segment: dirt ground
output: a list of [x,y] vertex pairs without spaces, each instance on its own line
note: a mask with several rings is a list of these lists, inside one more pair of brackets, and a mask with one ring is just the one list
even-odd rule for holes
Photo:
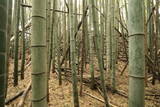
[[[57,73],[51,73],[49,83],[49,94],[50,94],[49,98],[50,102],[49,103],[49,107],[73,107],[72,100],[72,86],[70,82],[65,79],[65,77],[63,77],[62,87],[61,85],[60,87],[58,84],[58,78],[56,74]],[[25,79],[19,81],[19,85],[17,87],[13,87],[13,61],[11,61],[9,71],[8,90],[7,99],[9,99],[14,96],[19,92],[25,89],[29,83],[31,79],[31,67],[28,67],[25,72]],[[104,103],[88,95],[91,95],[99,99],[103,100],[102,96],[99,94],[98,90],[92,90],[87,86],[83,85],[83,94],[80,98],[79,96],[80,107],[104,107]],[[148,82],[148,87],[146,87],[145,106],[146,107],[160,107],[160,83],[157,82],[156,85],[152,86],[150,82]],[[118,69],[116,77],[117,79],[116,87],[120,92],[124,92],[127,96],[128,92],[128,72],[127,68],[122,76],[120,74],[121,68],[122,70],[125,64],[121,63],[119,63],[118,65],[119,71]],[[127,107],[128,105],[128,99],[118,94],[108,91],[108,98],[111,105],[115,107]],[[25,101],[25,106],[23,107],[30,107],[31,103],[31,91],[30,91]],[[19,98],[18,98],[8,105],[5,106],[7,107],[17,107],[18,104],[21,98],[20,96]],[[85,79],[86,78],[89,77],[89,73],[88,68],[84,74]],[[96,71],[95,75],[99,75],[100,74]],[[106,79],[106,83],[108,83],[111,81],[107,80]],[[107,74],[106,78],[110,77]],[[80,86],[79,84],[78,87]]]

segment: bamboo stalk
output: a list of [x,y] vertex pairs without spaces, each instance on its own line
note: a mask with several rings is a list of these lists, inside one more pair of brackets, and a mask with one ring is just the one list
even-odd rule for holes
[[32,10],[32,29],[31,44],[31,48],[32,70],[32,107],[47,107],[47,71],[47,54],[46,37],[46,0],[32,0],[33,7]]
[[145,68],[145,58],[144,41],[144,26],[143,9],[144,9],[143,4],[144,3],[143,0],[129,0],[128,22],[129,34],[129,107],[144,107],[144,86]]
[[2,20],[1,18],[2,22],[0,24],[0,84],[1,82],[0,89],[0,107],[4,107],[5,105],[6,88],[7,84],[6,81],[7,83],[7,47],[6,49],[7,43],[7,0],[1,0],[0,3],[0,15],[2,16]]

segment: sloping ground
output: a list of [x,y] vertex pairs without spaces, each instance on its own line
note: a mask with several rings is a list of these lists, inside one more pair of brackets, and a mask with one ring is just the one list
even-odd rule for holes
[[[73,107],[72,102],[72,86],[70,82],[65,79],[65,77],[63,77],[62,87],[58,85],[58,81],[56,73],[51,73],[50,77],[49,86],[49,90],[50,98],[49,96],[50,101],[49,103],[49,107]],[[96,98],[103,100],[102,96],[99,94],[98,90],[92,90],[87,86],[83,85],[83,91],[85,94],[84,93],[82,97],[79,97],[80,106],[83,107],[103,107],[103,102],[97,100]],[[9,70],[9,82],[7,99],[8,99],[14,96],[19,92],[25,89],[28,85],[30,81],[31,77],[30,74],[31,70],[30,66],[25,72],[25,79],[19,81],[19,85],[17,87],[13,87],[13,62],[11,62]],[[146,95],[147,93],[146,100],[146,107],[160,107],[160,83],[158,83],[154,86],[152,86],[149,82],[148,85],[150,87],[146,87]],[[127,107],[128,103],[128,99],[122,96],[115,93],[114,94],[109,91],[108,90],[108,95],[110,103],[115,107]],[[124,76],[120,76],[120,72],[117,73],[117,89],[126,94],[127,96],[128,90],[128,76],[127,71],[129,70],[126,70],[123,75]],[[31,101],[31,91],[30,91],[25,101],[25,106],[23,107],[30,107]],[[6,106],[7,107],[17,107],[18,104],[21,98],[20,96],[19,98],[13,101],[13,102]],[[88,71],[84,73],[84,77],[86,78],[89,77],[89,71],[87,70]],[[124,64],[119,63],[119,67],[120,69],[123,68]],[[98,71],[97,73],[96,71],[96,75],[99,75]],[[106,83],[109,83],[109,80],[107,80]],[[157,96],[154,95],[156,94]],[[95,98],[92,97],[97,97]]]

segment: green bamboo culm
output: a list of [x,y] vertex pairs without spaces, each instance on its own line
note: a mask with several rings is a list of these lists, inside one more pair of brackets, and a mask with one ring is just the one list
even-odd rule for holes
[[[22,52],[22,56],[21,69],[21,79],[24,79],[24,74],[25,60],[25,17],[24,13],[25,15],[24,11],[24,7],[21,7],[21,12],[22,22],[21,20],[22,26],[22,39],[23,45]],[[24,0],[22,0],[22,3],[24,3]]]
[[70,0],[69,3],[69,8],[70,6],[69,11],[69,30],[70,34],[69,32],[70,36],[70,48],[71,62],[72,76],[72,86],[73,90],[72,88],[73,92],[73,101],[74,107],[79,107],[79,103],[78,92],[77,83],[77,79],[76,75],[77,77],[76,68],[76,64],[75,60],[76,62],[75,57],[76,52],[75,45],[75,39],[74,35],[75,31],[74,33],[75,30],[73,21],[74,23],[75,21],[74,22],[75,18],[73,15],[73,0]]
[[110,53],[111,49],[110,46],[111,48],[110,44],[111,46],[111,0],[107,0],[109,1],[106,1],[105,5],[106,3],[106,59],[107,71],[110,71],[107,73],[110,73],[111,69],[110,64],[111,66],[110,56],[111,58],[111,51]]
[[[90,69],[89,67],[91,78],[91,84],[90,88],[93,89],[95,88],[95,81],[94,76],[95,78],[94,73],[94,49],[93,51],[94,47],[94,44],[92,43],[94,43],[92,31],[91,33],[92,29],[91,28],[92,25],[91,14],[88,15],[90,15],[89,20],[89,24],[88,29],[90,30],[89,39],[89,63]],[[91,13],[91,8],[89,10]]]
[[[49,58],[50,53],[50,49],[49,51],[50,47],[50,39],[51,31],[50,33],[51,27],[51,23],[50,25],[51,21],[51,14],[50,10],[51,6],[51,0],[46,0],[46,8],[47,8],[46,12],[47,18],[46,16],[47,21],[46,22],[46,35],[47,49],[47,69],[48,75],[49,73],[49,62],[50,56]],[[49,79],[49,75],[48,76]]]
[[31,45],[31,51],[32,57],[31,55],[32,61],[32,107],[47,107],[47,55],[46,38],[46,0],[32,0],[32,28]]
[[99,41],[100,33],[99,32],[97,18],[98,20],[97,16],[96,11],[94,7],[95,5],[95,1],[94,0],[90,0],[90,6],[92,7],[90,7],[92,11],[92,13],[91,11],[92,15],[91,19],[92,17],[93,27],[95,32],[94,32],[96,40],[95,38],[95,44],[97,55],[98,61],[100,72],[101,85],[103,93],[103,95],[105,103],[105,107],[109,107],[109,104],[108,100],[107,93],[105,85],[104,72],[103,65],[102,56],[101,58],[102,54],[102,53],[99,43],[100,45]]
[[116,33],[114,29],[116,27],[115,24],[115,10],[116,6],[115,8],[116,2],[116,0],[111,0],[111,14],[112,12],[111,19],[111,60],[112,58],[111,63],[111,82],[113,90],[115,90],[116,85],[115,82],[116,67],[116,54],[115,56],[116,52],[116,39],[115,41],[116,37]]
[[127,1],[129,0],[124,0],[125,6],[126,18],[128,21],[128,12]]
[[[111,81],[113,90],[114,92],[116,89],[116,78],[117,64],[116,65],[117,61],[117,53],[118,53],[117,49],[117,45],[118,39],[117,41],[118,35],[118,33],[113,29],[112,40],[112,75],[111,73],[112,83]],[[114,7],[114,23],[113,28],[116,28],[118,29],[119,28],[118,23],[116,20],[117,17],[118,19],[119,9],[119,5],[117,4],[119,4],[118,0],[116,0],[115,1],[114,4],[112,5],[116,5],[112,7]],[[111,0],[113,1],[114,1],[114,0]]]
[[61,46],[60,42],[61,44],[61,22],[60,21],[61,17],[60,15],[58,19],[59,19],[57,26],[58,25],[57,29],[58,27],[57,32],[58,30],[57,35],[57,63],[58,67],[57,65],[58,73],[59,85],[62,85],[62,75],[60,67],[60,62],[61,54],[59,53],[61,53],[60,49],[61,49],[60,45]]
[[[54,33],[55,29],[54,31],[55,27],[54,29],[55,24],[55,20],[56,16],[55,11],[54,11],[57,5],[56,2],[57,4],[57,0],[53,0],[55,1],[52,1],[52,6],[53,10],[52,11],[51,24],[51,31],[50,42],[51,40],[50,45],[50,52],[49,65],[49,74],[50,76],[51,64],[52,64],[54,59],[53,58],[53,54],[56,52],[53,52],[54,45],[53,47],[54,43],[53,44],[54,39]],[[53,68],[52,67],[52,69],[53,69]]]
[[49,57],[50,53],[50,41],[51,43],[50,39],[51,31],[50,33],[51,28],[51,24],[50,26],[51,20],[51,14],[50,10],[51,6],[51,1],[50,0],[46,0],[46,16],[47,14],[46,21],[46,37],[47,51],[47,100],[49,103],[49,79],[50,75],[49,72],[50,74],[49,63],[50,55]]
[[51,47],[50,50],[50,58],[49,67],[51,70],[51,64],[52,66],[52,72],[56,71],[55,70],[55,53],[56,53],[55,48],[56,46],[55,45],[56,39],[55,41],[56,30],[57,32],[56,27],[57,29],[56,25],[56,21],[55,20],[57,19],[57,15],[55,11],[54,10],[56,9],[58,5],[57,4],[57,0],[54,0],[52,3],[52,7],[53,9],[52,14],[52,18],[51,22],[52,20],[51,29],[51,39],[50,37],[51,41],[50,44],[51,42],[50,47]]
[[[10,51],[9,53],[10,48],[9,50],[10,44],[10,40],[12,32],[11,33],[12,29],[12,26],[11,28],[12,22],[12,5],[13,1],[12,0],[8,0],[7,3],[8,8],[7,6],[8,10],[8,12],[7,16],[8,14],[7,18],[8,16],[7,23],[7,42],[6,46],[7,50],[6,49],[7,53],[7,60],[6,58],[7,62],[7,71],[6,71],[7,73],[6,76],[7,74],[6,78],[7,78],[6,82],[8,83],[8,78],[9,64],[10,62],[9,61]],[[5,95],[6,93],[5,98],[7,96],[7,92],[8,84],[6,84],[6,91]]]
[[156,26],[157,40],[157,52],[160,48],[160,41],[159,28],[160,23],[159,20],[160,22],[159,17],[159,9],[160,1],[158,0],[156,0]]
[[0,88],[0,107],[4,107],[5,105],[5,95],[7,83],[6,80],[7,82],[7,54],[6,50],[7,51],[6,47],[7,41],[7,34],[6,36],[7,32],[7,0],[0,0],[0,14],[1,18],[0,27],[0,85],[1,83]]
[[15,42],[14,47],[15,45],[14,52],[14,86],[17,86],[18,84],[18,57],[19,43],[19,26],[20,12],[20,0],[15,0],[14,9],[15,9],[14,12],[14,16],[15,14],[14,19],[14,30]]
[[[83,73],[85,70],[86,55],[86,51],[85,53],[86,49],[86,41],[87,31],[86,33],[87,25],[87,19],[86,17],[83,21],[82,28],[82,48],[81,61],[81,65],[80,80],[80,87],[79,91],[80,89],[79,93],[80,91],[80,96],[82,96],[83,84]],[[86,3],[87,5],[86,0],[84,0],[82,1],[83,7],[83,14],[85,14],[86,8]]]
[[129,38],[129,107],[144,107],[144,83],[145,71],[145,67],[144,42],[144,26],[143,9],[143,0],[129,0],[128,17]]

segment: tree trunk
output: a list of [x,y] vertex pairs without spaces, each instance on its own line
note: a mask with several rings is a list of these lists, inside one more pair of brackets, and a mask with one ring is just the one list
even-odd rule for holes
[[[88,27],[90,32],[89,37],[89,64],[90,68],[89,68],[91,76],[91,87],[90,85],[91,89],[94,89],[95,88],[95,84],[94,73],[94,49],[93,51],[94,47],[94,41],[93,40],[94,36],[93,38],[92,27],[92,18],[91,20],[92,16],[91,15],[93,14],[88,14],[90,15],[89,20],[89,26]],[[91,9],[90,7],[90,11],[91,13]]]
[[51,46],[50,55],[51,53],[50,58],[49,66],[50,66],[49,68],[51,68],[51,65],[52,63],[52,72],[55,72],[55,52],[56,54],[55,46],[56,48],[55,44],[56,40],[55,42],[56,30],[56,25],[57,21],[56,23],[57,15],[54,10],[57,9],[57,0],[54,0],[53,3],[52,7],[53,5],[52,17],[51,31]]
[[46,0],[32,0],[32,6],[33,4],[32,13],[32,28],[31,45],[31,51],[32,57],[31,55],[32,61],[32,107],[47,107],[47,57],[46,36]]
[[7,83],[7,48],[6,50],[7,42],[7,0],[1,0],[0,3],[0,14],[1,18],[0,29],[0,84],[1,82],[0,89],[0,107],[4,107],[5,105],[6,86],[8,85],[6,85]]
[[[24,79],[24,73],[25,59],[25,48],[26,50],[25,45],[25,18],[24,7],[21,7],[22,23],[21,21],[22,25],[22,39],[23,45],[22,52],[22,56],[21,69],[21,79]],[[24,3],[24,0],[22,0],[22,3]]]
[[145,57],[144,52],[145,54],[144,47],[144,30],[143,5],[143,0],[129,0],[129,5],[128,19],[129,37],[129,107],[144,107],[144,86],[145,68]]
[[18,84],[18,57],[19,43],[19,26],[20,12],[20,0],[15,0],[14,9],[15,9],[14,12],[15,17],[14,18],[14,23],[15,21],[14,25],[15,31],[14,29],[14,34],[15,38],[14,39],[15,43],[14,47],[15,46],[14,50],[15,48],[14,53],[14,86],[17,86]]
[[69,24],[70,38],[70,50],[71,62],[72,76],[73,94],[73,99],[74,107],[79,107],[79,100],[78,95],[77,80],[76,66],[75,57],[76,52],[75,45],[75,39],[74,34],[75,34],[74,30],[75,31],[74,25],[73,21],[74,23],[75,17],[73,15],[73,8],[74,10],[73,5],[73,0],[70,0],[69,3],[69,8],[70,6],[69,11]]
[[95,33],[94,31],[95,35],[95,44],[97,55],[98,61],[100,72],[101,86],[103,91],[103,95],[105,102],[105,107],[109,107],[108,98],[107,96],[105,84],[104,73],[103,64],[102,59],[101,55],[102,57],[102,52],[100,46],[102,46],[98,44],[100,44],[99,41],[100,33],[99,32],[97,19],[97,15],[95,11],[96,11],[94,5],[95,7],[95,1],[91,0],[90,0],[90,4],[92,11],[92,16],[93,26]]

